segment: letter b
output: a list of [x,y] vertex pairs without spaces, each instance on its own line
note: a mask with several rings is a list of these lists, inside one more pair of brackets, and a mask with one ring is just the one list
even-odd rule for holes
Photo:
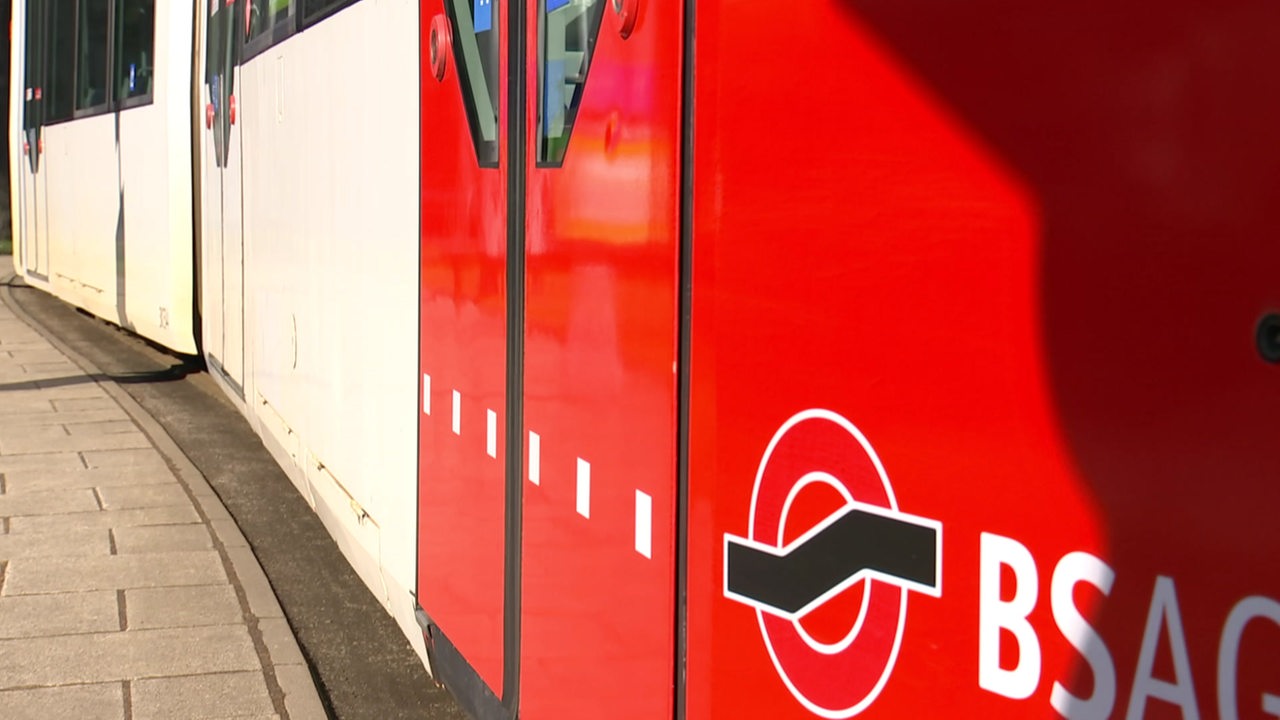
[[[1037,603],[1038,589],[1037,569],[1032,555],[1020,542],[998,535],[982,533],[980,543],[979,655],[979,684],[983,689],[1013,699],[1027,699],[1037,690],[1041,671],[1041,649],[1034,629],[1026,619]],[[1003,669],[1000,664],[1001,629],[1009,631],[1016,640],[1019,649],[1017,666],[1012,669]],[[1001,600],[1001,570],[1003,566],[1011,567],[1016,581],[1014,597],[1006,602]]]

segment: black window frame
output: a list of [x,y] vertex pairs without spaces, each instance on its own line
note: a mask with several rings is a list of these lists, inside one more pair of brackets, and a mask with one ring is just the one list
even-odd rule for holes
[[[116,113],[154,103],[156,82],[154,73],[147,93],[124,98],[117,97],[118,73],[123,61],[117,55],[122,30],[119,15],[120,0],[97,0],[105,3],[108,15],[106,34],[106,99],[88,107],[76,107],[80,83],[80,40],[79,31],[82,6],[95,0],[27,0],[28,14],[32,6],[40,7],[39,23],[41,50],[38,86],[42,88],[43,102],[39,116],[40,126],[51,126],[106,114]],[[158,27],[153,26],[151,38],[152,68],[160,66],[156,51]],[[59,14],[69,8],[72,12],[68,27],[60,27]],[[69,44],[59,44],[60,30],[69,30]],[[152,22],[157,22],[155,6],[165,0],[152,0]],[[71,65],[66,75],[58,77],[64,63]],[[25,21],[29,27],[33,15],[27,14]],[[53,107],[60,101],[66,102],[66,107]],[[69,102],[63,100],[63,93],[70,95]]]
[[46,0],[26,0],[24,16],[23,103],[23,130],[27,131],[44,126],[48,59],[47,11],[49,4]]
[[113,83],[115,72],[115,0],[97,0],[106,4],[107,22],[104,30],[106,43],[105,52],[106,63],[103,69],[105,84],[103,101],[81,108],[79,102],[82,58],[80,29],[84,5],[94,2],[94,0],[78,0],[75,25],[76,31],[75,39],[76,57],[73,74],[74,95],[72,120],[82,119],[112,112],[115,104]]
[[[583,52],[583,67],[563,117],[565,133],[552,138],[546,135],[546,98],[548,77],[547,36],[548,0],[538,0],[537,18],[536,81],[537,96],[535,100],[534,124],[536,145],[534,151],[536,168],[558,168],[563,166],[568,155],[581,104],[584,98],[591,70],[595,64],[597,47],[605,24],[606,5],[614,4],[615,0],[598,0],[578,19],[585,24],[585,38],[587,45]],[[561,2],[558,9],[567,3]]]
[[242,40],[240,56],[240,63],[242,64],[295,35],[301,29],[300,20],[302,13],[303,0],[289,0],[290,12],[283,18],[278,20],[268,29],[255,36],[249,37],[247,27]]
[[[474,8],[474,0],[444,0],[445,13],[453,36],[452,47],[452,63],[457,74],[469,131],[478,166],[483,169],[499,169],[500,154],[499,143],[502,135],[501,88],[503,80],[499,74],[501,40],[499,35],[504,29],[499,19],[501,13],[507,12],[505,7],[507,0],[494,0],[491,48],[495,65],[492,69],[493,77],[489,77],[483,65],[484,59],[482,54],[480,68],[471,68],[465,58],[463,44],[465,39],[455,2]],[[493,139],[484,139],[481,130],[480,109],[476,101],[472,76],[472,71],[479,71],[485,83],[493,113]],[[474,17],[468,16],[468,24],[474,24]],[[523,0],[509,0],[517,3]]]
[[[156,6],[166,0],[151,0],[152,33],[151,38],[152,70],[151,80],[148,91],[144,94],[121,98],[115,98],[115,105],[117,112],[154,103],[156,80],[155,71],[159,66],[156,50],[157,17]],[[122,37],[123,29],[120,23],[119,0],[111,0],[113,30],[112,34],[113,46],[111,58],[111,87],[113,91],[120,85],[121,76],[117,71],[116,63],[121,61],[119,45]]]
[[300,7],[301,11],[296,13],[299,17],[299,29],[305,29],[324,20],[342,10],[361,1],[359,0],[295,0]]
[[362,1],[360,0],[291,0],[292,13],[284,20],[278,21],[270,30],[250,38],[246,29],[241,35],[241,46],[240,63],[242,64],[260,55],[273,47],[335,15],[341,11]]
[[[76,69],[76,28],[79,0],[45,0],[47,19],[44,29],[44,45],[46,57],[44,84],[47,101],[42,118],[44,126],[55,125],[75,119]],[[60,12],[70,8],[69,32],[60,34]],[[70,69],[64,76],[59,76],[63,60],[69,65]],[[66,44],[59,44],[60,37]]]
[[[45,67],[45,85],[46,99],[45,112],[42,121],[47,127],[76,118],[76,14],[79,4],[77,0],[46,0],[45,49],[48,58]],[[70,16],[65,37],[60,33],[63,12],[70,9]],[[70,68],[67,73],[59,74],[65,65]]]
[[45,84],[48,59],[45,30],[48,17],[48,0],[27,0],[24,6],[23,51],[23,75],[21,81],[21,103],[22,125],[21,139],[25,157],[23,163],[32,174],[39,173],[43,143],[42,134],[45,121],[45,99],[47,95]]
[[[75,97],[79,83],[78,70],[78,42],[79,18],[82,5],[95,0],[26,0],[29,14],[32,7],[38,8],[40,27],[39,75],[36,79],[42,91],[41,106],[32,112],[38,117],[40,128],[111,113],[116,113],[154,103],[157,83],[154,76],[147,94],[124,98],[116,98],[117,66],[122,62],[116,55],[121,31],[118,12],[118,0],[96,0],[108,5],[107,101],[85,108],[76,108]],[[357,3],[362,0],[291,0],[291,12],[282,20],[277,21],[271,29],[253,38],[247,37],[247,29],[238,33],[239,65],[244,63],[287,39]],[[58,99],[49,94],[54,88],[59,59],[65,60],[71,58],[68,86],[71,101],[69,111],[53,113],[52,101]],[[56,41],[57,13],[68,6],[72,7],[70,54],[60,59],[57,54],[60,48]],[[161,28],[157,25],[152,32],[152,50],[153,56]],[[156,56],[153,67],[159,68],[162,59]],[[154,7],[166,0],[154,0]],[[153,8],[153,21],[157,15]],[[30,23],[31,14],[25,22]]]

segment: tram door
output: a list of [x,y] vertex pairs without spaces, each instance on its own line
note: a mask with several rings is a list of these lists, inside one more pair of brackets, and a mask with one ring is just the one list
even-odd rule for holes
[[430,620],[435,670],[477,717],[670,719],[674,703],[677,396],[681,3],[649,3],[638,16],[635,3],[606,0],[437,0],[423,4],[421,381],[419,602]]
[[[507,396],[508,315],[508,181],[510,161],[506,123],[507,7],[501,0],[435,0],[422,4],[421,221],[420,352],[422,403],[419,427],[419,602],[434,624],[431,632],[436,672],[452,687],[484,687],[484,695],[473,702],[500,706],[506,688],[509,593],[506,577],[508,497],[506,425],[509,419]],[[479,704],[471,707],[473,716],[486,717]]]
[[22,262],[26,272],[43,279],[48,277],[48,244],[46,182],[42,167],[43,153],[43,115],[45,84],[47,5],[39,0],[29,0],[24,7],[25,44],[24,48],[23,131],[22,139],[23,161],[20,176],[20,194],[22,201],[20,224]]
[[203,167],[203,214],[202,253],[204,343],[210,360],[227,379],[239,388],[243,386],[244,356],[243,276],[244,272],[241,132],[238,125],[236,83],[245,31],[244,1],[209,0],[203,81],[204,114]]
[[618,2],[614,0],[542,0],[530,3],[527,140],[528,188],[525,224],[524,434],[527,452],[523,501],[521,675],[521,718],[673,718],[676,603],[677,376],[682,2]]

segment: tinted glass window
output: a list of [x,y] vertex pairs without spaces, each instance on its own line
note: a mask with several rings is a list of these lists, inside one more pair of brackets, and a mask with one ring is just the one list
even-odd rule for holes
[[77,26],[76,110],[98,107],[109,101],[108,70],[108,46],[110,23],[110,4],[108,0],[85,0],[80,4]]
[[227,56],[227,50],[225,46],[226,33],[224,28],[226,17],[226,11],[222,10],[222,3],[215,0],[210,4],[210,16],[207,24],[205,76],[206,85],[212,83],[214,78],[220,71],[224,60]]
[[479,164],[486,167],[496,167],[498,162],[498,86],[499,51],[498,24],[499,0],[447,0],[446,6],[453,30],[453,55],[458,74],[469,124]]
[[253,40],[271,31],[279,25],[288,21],[293,13],[293,0],[250,0],[248,23],[248,38]]
[[75,80],[76,60],[76,0],[54,0],[50,9],[49,68],[47,95],[45,109],[47,122],[69,119],[75,110],[76,86]]
[[118,27],[117,32],[116,99],[121,101],[150,96],[153,88],[155,60],[154,54],[155,0],[117,0]]
[[539,21],[539,45],[538,164],[560,165],[563,161],[573,129],[601,22],[606,0],[542,0]]
[[223,96],[234,93],[233,83],[235,76],[233,70],[237,62],[237,51],[241,45],[237,41],[238,33],[243,31],[243,16],[236,13],[236,6],[224,4],[221,0],[215,0],[211,5],[211,14],[208,21],[206,45],[206,65],[205,82],[210,88],[212,102],[221,110]]
[[308,22],[318,19],[342,7],[352,4],[355,0],[301,0],[304,8],[304,20]]
[[25,78],[23,88],[23,128],[28,129],[41,125],[39,115],[43,103],[43,90],[41,86],[44,81],[41,65],[42,57],[41,32],[43,3],[29,0],[26,4],[25,58]]

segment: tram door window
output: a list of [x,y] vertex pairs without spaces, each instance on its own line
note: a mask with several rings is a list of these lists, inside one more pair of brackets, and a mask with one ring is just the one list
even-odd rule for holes
[[237,11],[238,4],[227,5],[221,2],[213,2],[208,25],[206,67],[206,78],[213,115],[212,119],[216,152],[216,162],[219,167],[225,167],[230,150],[231,110],[235,89],[237,55],[240,45],[237,41],[237,28],[242,30],[244,26],[237,23],[237,19],[241,17]]
[[[23,127],[29,135],[43,124],[41,116],[44,104],[43,95],[43,86],[45,82],[43,16],[44,4],[39,2],[27,2],[26,29]],[[33,153],[33,172],[35,162]]]
[[108,54],[110,26],[110,3],[99,1],[97,2],[83,2],[79,5],[77,41],[76,92],[76,111],[96,110],[110,102],[108,78],[109,59]]
[[116,60],[114,86],[116,90],[116,99],[124,105],[140,104],[152,96],[154,76],[155,0],[117,0]]
[[499,14],[498,0],[449,0],[446,5],[455,40],[455,61],[457,65],[465,108],[476,154],[481,167],[498,167],[498,96],[499,40],[495,19]]
[[539,22],[538,97],[538,128],[537,137],[539,165],[557,166],[563,163],[587,76],[605,8],[605,0],[543,0],[542,15]]
[[47,94],[45,109],[45,123],[51,123],[71,119],[75,110],[76,24],[76,0],[52,0],[50,11],[49,46],[49,66]]

